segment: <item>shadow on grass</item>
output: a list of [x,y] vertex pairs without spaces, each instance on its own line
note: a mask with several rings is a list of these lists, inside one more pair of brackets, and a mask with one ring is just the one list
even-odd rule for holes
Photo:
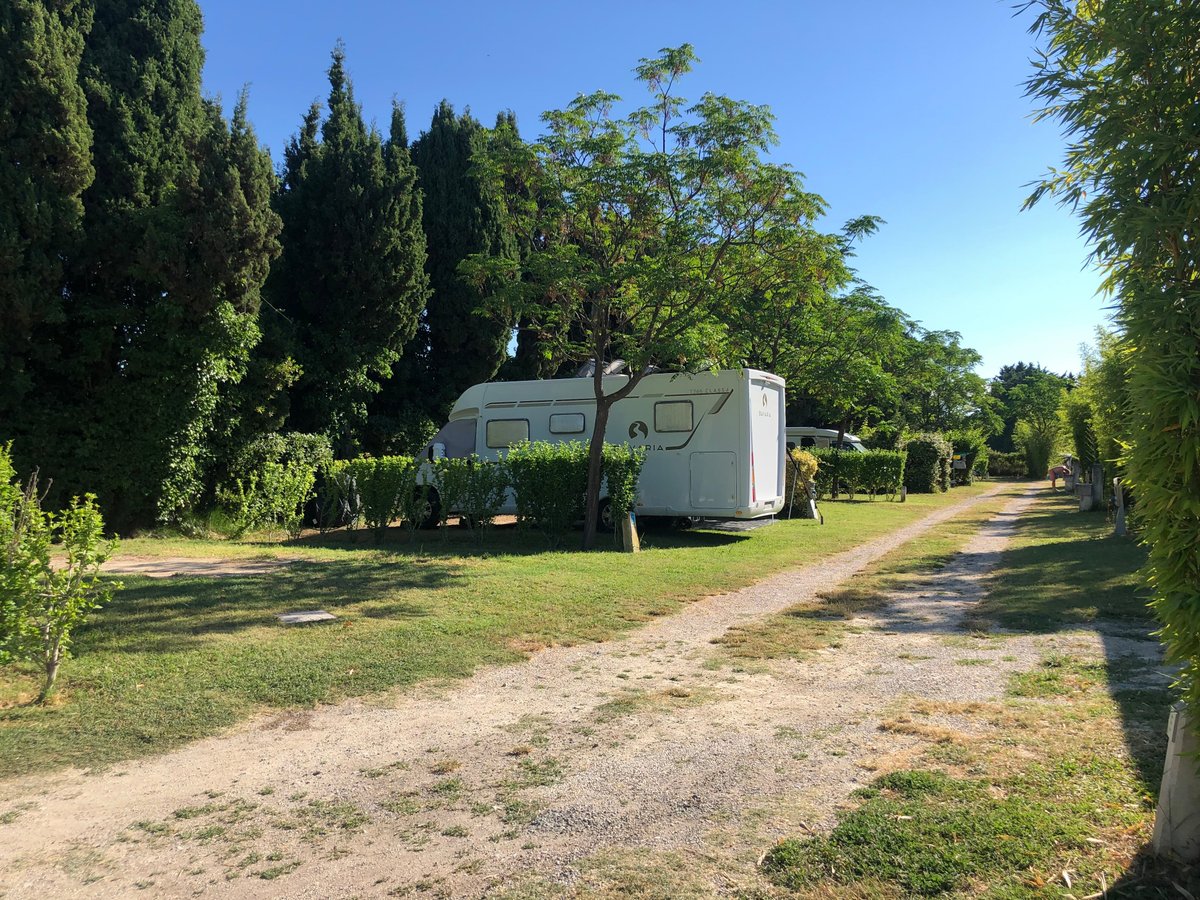
[[[582,529],[574,529],[552,541],[537,529],[506,523],[488,527],[481,541],[474,530],[456,525],[445,528],[411,531],[404,527],[393,526],[385,529],[379,541],[369,529],[336,529],[323,534],[315,532],[287,541],[245,541],[247,545],[275,549],[297,548],[354,551],[372,551],[389,556],[418,558],[456,556],[527,556],[555,552],[569,553],[580,552]],[[734,544],[747,539],[749,534],[728,531],[675,527],[667,520],[646,518],[639,521],[639,533],[644,541],[655,547],[666,549],[708,549]],[[614,536],[603,532],[597,535],[596,547],[590,553],[623,553]]]
[[[81,650],[87,647],[120,644],[124,653],[169,653],[181,651],[213,635],[231,634],[257,627],[276,626],[279,612],[320,608],[335,613],[353,605],[355,614],[376,618],[412,619],[430,615],[429,609],[411,602],[392,599],[404,591],[433,591],[448,585],[456,578],[455,566],[429,560],[408,564],[367,565],[358,559],[327,563],[296,562],[278,571],[258,576],[149,578],[134,576],[122,577],[126,587],[115,595],[113,602],[76,633]],[[125,638],[133,632],[138,638],[132,643]]]
[[1160,649],[1152,636],[1157,626],[1147,605],[1149,597],[1137,573],[1145,561],[1145,551],[1130,538],[1112,536],[1111,529],[1098,514],[1080,513],[1070,499],[1041,503],[1019,516],[1016,545],[1005,551],[988,581],[988,595],[972,618],[991,622],[1017,633],[1046,634],[1089,628],[1099,633],[1105,655],[1105,686],[1119,709],[1126,748],[1147,791],[1157,797],[1165,749],[1165,728],[1171,697],[1169,674],[1163,669]]

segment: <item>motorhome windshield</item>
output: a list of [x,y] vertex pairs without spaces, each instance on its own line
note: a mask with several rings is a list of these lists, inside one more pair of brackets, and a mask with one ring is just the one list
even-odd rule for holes
[[476,452],[476,432],[477,420],[472,418],[452,421],[444,425],[429,443],[426,448],[426,455],[433,459],[431,453],[434,447],[440,444],[445,457],[450,458],[467,458]]

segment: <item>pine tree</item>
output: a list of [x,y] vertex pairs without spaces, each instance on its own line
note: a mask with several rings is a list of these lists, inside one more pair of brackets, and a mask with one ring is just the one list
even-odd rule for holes
[[85,99],[78,77],[85,36],[91,25],[91,9],[76,0],[8,0],[0,6],[0,141],[0,324],[0,431],[8,431],[18,419],[23,400],[30,394],[37,369],[53,361],[53,349],[44,341],[41,327],[62,317],[62,256],[76,239],[83,212],[82,194],[95,176],[90,157],[91,131],[87,120]]
[[408,149],[402,110],[394,108],[389,139],[385,142],[377,130],[366,125],[345,70],[345,53],[339,44],[329,71],[330,90],[325,120],[314,104],[286,149],[282,189],[277,206],[283,221],[283,253],[266,286],[273,306],[286,320],[292,351],[303,372],[291,393],[289,426],[294,430],[325,433],[339,452],[348,453],[356,447],[366,415],[366,403],[389,373],[414,331],[428,294],[420,194]]
[[179,517],[196,499],[220,384],[239,378],[258,335],[255,323],[261,286],[277,247],[278,220],[269,205],[273,182],[269,157],[260,149],[246,121],[244,99],[229,125],[215,103],[201,98],[201,15],[195,0],[106,0],[98,3],[80,64],[80,80],[86,95],[96,179],[85,193],[82,237],[66,262],[65,314],[47,337],[59,355],[37,375],[37,410],[17,448],[28,461],[39,463],[61,492],[95,490],[106,508],[108,522],[121,529]]

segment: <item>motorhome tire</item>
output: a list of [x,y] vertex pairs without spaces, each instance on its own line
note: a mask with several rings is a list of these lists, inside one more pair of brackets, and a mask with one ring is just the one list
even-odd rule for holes
[[441,516],[440,497],[435,489],[431,488],[427,492],[424,514],[421,520],[419,527],[423,529],[431,529],[436,528],[440,521]]
[[609,498],[604,498],[599,501],[599,505],[597,513],[597,526],[599,531],[610,533],[614,532],[615,528],[615,523],[612,506],[611,502]]

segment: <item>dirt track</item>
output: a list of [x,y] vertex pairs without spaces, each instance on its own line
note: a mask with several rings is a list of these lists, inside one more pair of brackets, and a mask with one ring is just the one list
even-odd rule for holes
[[[759,884],[755,859],[776,838],[830,825],[838,804],[870,774],[866,768],[911,749],[917,739],[878,728],[889,709],[911,696],[964,701],[998,696],[1009,672],[1033,666],[1047,637],[985,642],[964,652],[957,626],[965,607],[979,597],[981,576],[995,561],[1028,494],[981,531],[953,564],[873,618],[858,621],[841,646],[807,661],[771,663],[747,671],[713,664],[713,641],[728,629],[810,598],[978,500],[957,504],[877,541],[731,594],[707,598],[614,642],[543,651],[527,663],[488,669],[463,682],[262,719],[180,751],[94,776],[76,773],[0,785],[0,812],[19,811],[12,824],[0,826],[0,890],[5,897],[130,896],[140,887],[153,896],[324,897],[546,895],[584,893],[646,863],[685,879],[662,896],[693,889],[701,896]],[[954,662],[968,652],[989,664],[965,667]]]

